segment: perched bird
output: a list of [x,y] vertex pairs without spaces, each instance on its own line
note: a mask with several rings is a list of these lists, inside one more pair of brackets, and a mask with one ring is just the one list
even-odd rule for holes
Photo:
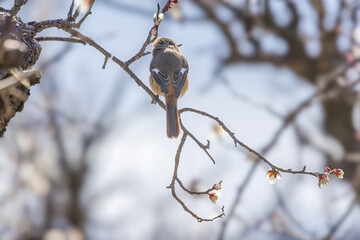
[[188,64],[184,56],[180,52],[179,47],[182,45],[177,45],[174,41],[168,38],[162,37],[155,40],[153,45],[153,49],[152,53],[153,57],[150,66],[150,75],[149,79],[152,90],[158,95],[165,96],[167,125],[166,129],[168,138],[177,138],[180,132],[180,127],[179,116],[177,106],[177,101],[179,97],[183,96],[188,88]]

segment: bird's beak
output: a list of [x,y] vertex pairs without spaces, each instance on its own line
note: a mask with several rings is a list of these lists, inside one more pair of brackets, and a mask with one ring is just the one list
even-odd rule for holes
[[177,44],[177,47],[180,47],[184,44]]

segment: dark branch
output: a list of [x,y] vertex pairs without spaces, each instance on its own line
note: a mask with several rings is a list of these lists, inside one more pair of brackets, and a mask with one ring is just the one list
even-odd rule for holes
[[[175,181],[177,180],[178,166],[179,168],[180,158],[181,152],[185,143],[187,137],[187,133],[183,133],[180,144],[179,144],[177,152],[175,158],[175,165],[172,180],[169,186],[167,187],[171,189],[172,195],[179,203],[183,208],[183,209],[195,218],[199,222],[208,221],[212,221],[225,215],[224,211],[224,207],[222,207],[222,213],[210,219],[208,219],[200,217],[188,208],[185,203],[181,201],[181,200],[177,195],[175,189]],[[186,189],[185,187],[182,189]]]
[[28,0],[15,0],[14,3],[14,4],[11,10],[10,9],[11,14],[15,16],[20,10],[21,7],[26,4]]
[[75,43],[80,43],[84,45],[86,45],[86,42],[82,40],[74,38],[58,37],[39,37],[35,38],[35,39],[40,42],[41,41],[61,41]]

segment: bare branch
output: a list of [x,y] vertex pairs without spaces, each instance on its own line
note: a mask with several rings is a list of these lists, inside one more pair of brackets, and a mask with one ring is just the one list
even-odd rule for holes
[[86,18],[91,14],[93,13],[90,11],[88,11],[79,21],[79,22],[75,24],[76,29],[77,28],[80,28],[81,24],[86,20]]
[[90,38],[71,28],[67,27],[65,28],[61,28],[65,31],[87,43],[91,46],[98,50],[100,52],[105,56],[105,61],[103,66],[101,67],[104,69],[106,65],[107,61],[107,59],[111,57],[111,54],[103,48],[93,40]]
[[184,108],[180,110],[179,111],[180,114],[184,112],[193,112],[203,116],[205,116],[217,122],[233,140],[235,144],[235,145],[239,145],[247,150],[269,165],[272,168],[277,170],[281,172],[284,172],[296,174],[305,174],[312,175],[317,177],[320,173],[316,172],[307,172],[302,170],[296,171],[289,169],[286,170],[276,166],[273,164],[259,153],[248,146],[239,140],[235,137],[235,133],[231,132],[221,120],[217,117],[211,115],[203,111],[201,111],[191,108]]
[[11,14],[15,16],[20,10],[21,7],[26,4],[28,0],[14,0],[14,4],[11,10],[10,9]]
[[208,150],[210,147],[210,142],[208,139],[207,145],[202,144],[191,132],[186,129],[182,123],[182,121],[180,121],[181,127],[181,129],[191,137],[197,144],[206,154],[211,160],[213,163],[214,164],[215,164],[215,160],[214,159],[210,154],[208,151]]
[[86,45],[86,42],[85,41],[74,38],[58,37],[39,37],[35,38],[35,39],[40,42],[41,41],[61,41],[75,43],[80,43],[84,45]]
[[[180,161],[180,156],[187,137],[187,133],[184,132],[175,157],[175,165],[172,180],[169,186],[167,187],[171,189],[172,195],[179,203],[183,208],[183,209],[195,218],[199,222],[208,221],[212,221],[225,215],[224,211],[224,207],[222,207],[222,213],[210,219],[208,219],[200,217],[188,208],[185,203],[181,201],[181,200],[177,195],[175,189],[175,181],[178,179],[177,174]],[[179,184],[181,181],[178,180]],[[185,187],[182,188],[185,189]]]
[[74,5],[74,0],[72,0],[72,2],[69,10],[67,19],[70,21],[72,20],[73,11]]
[[146,55],[151,54],[151,52],[145,52],[146,47],[156,39],[155,36],[152,40],[151,38],[152,34],[152,28],[149,32],[146,40],[139,52],[134,56],[126,62],[125,63],[126,66],[128,66],[135,61]]
[[[188,193],[192,195],[202,195],[207,194],[214,190],[214,188],[213,187],[208,189],[208,190],[200,192],[192,191],[185,187],[181,181],[177,176],[176,179],[176,180],[181,188]],[[218,183],[220,184],[223,182],[221,181]]]
[[120,66],[126,71],[133,80],[135,80],[135,82],[149,94],[153,101],[154,102],[158,103],[160,107],[162,107],[165,111],[165,104],[159,99],[157,95],[156,95],[140,80],[129,68],[126,64],[114,56],[113,56],[112,60]]

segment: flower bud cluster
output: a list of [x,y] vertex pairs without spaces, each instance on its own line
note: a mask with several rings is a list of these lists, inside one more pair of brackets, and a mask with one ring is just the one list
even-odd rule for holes
[[218,183],[213,185],[211,190],[209,193],[208,191],[209,199],[212,201],[210,202],[216,203],[216,202],[218,199],[218,195],[215,193],[210,192],[214,190],[221,190],[222,186],[221,187],[221,182]]
[[[328,167],[326,167],[323,173],[316,174],[316,176],[318,179],[318,185],[321,189],[321,186],[327,185],[329,182],[329,175],[334,174],[339,178],[342,179],[344,175],[344,171],[341,169],[332,169]],[[281,177],[280,172],[275,169],[270,169],[269,171],[268,169],[266,176],[270,183],[273,184],[278,180],[282,178]]]
[[329,175],[331,174],[335,174],[338,178],[343,179],[344,173],[345,172],[341,169],[332,169],[328,167],[327,166],[324,170],[324,173],[318,175],[318,186],[320,187],[329,183]]
[[155,13],[153,17],[154,24],[157,26],[160,24],[164,17],[164,14],[162,13]]

